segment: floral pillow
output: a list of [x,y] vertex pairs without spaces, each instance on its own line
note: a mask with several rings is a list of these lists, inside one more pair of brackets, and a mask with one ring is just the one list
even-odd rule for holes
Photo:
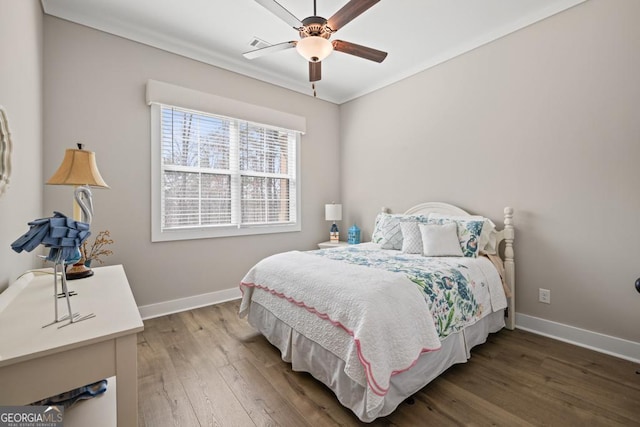
[[456,223],[458,238],[464,257],[477,257],[480,247],[480,236],[483,228],[484,220],[478,219],[467,219],[463,217],[429,217],[428,222],[430,224],[442,224]]
[[374,229],[372,236],[372,242],[380,244],[382,249],[387,249],[402,250],[403,238],[400,223],[404,221],[411,221],[423,223],[427,223],[427,217],[423,215],[412,215],[396,214],[380,213],[376,218]]

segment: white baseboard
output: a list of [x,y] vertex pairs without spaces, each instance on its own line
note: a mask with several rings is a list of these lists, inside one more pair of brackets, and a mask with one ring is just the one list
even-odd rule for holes
[[228,289],[189,297],[142,306],[137,307],[143,320],[149,319],[179,312],[220,303],[241,298],[241,292],[238,286],[237,288]]
[[579,328],[543,319],[527,315],[516,313],[516,328],[555,339],[606,354],[634,362],[635,363],[640,363],[640,343],[627,340]]

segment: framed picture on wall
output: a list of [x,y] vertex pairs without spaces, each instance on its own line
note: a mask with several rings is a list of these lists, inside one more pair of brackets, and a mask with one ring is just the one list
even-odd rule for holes
[[0,105],[0,196],[2,196],[8,187],[10,182],[11,166],[11,152],[12,148],[11,135],[9,129],[7,115],[5,109]]

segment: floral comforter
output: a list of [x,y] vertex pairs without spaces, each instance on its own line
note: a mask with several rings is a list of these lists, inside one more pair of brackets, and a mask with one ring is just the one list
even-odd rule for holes
[[499,275],[489,260],[483,257],[476,258],[464,257],[424,257],[419,255],[407,254],[394,250],[381,250],[377,244],[368,243],[359,245],[310,251],[307,253],[347,263],[403,273],[420,288],[427,302],[440,338],[442,339],[476,322],[489,313],[505,308],[507,304]]

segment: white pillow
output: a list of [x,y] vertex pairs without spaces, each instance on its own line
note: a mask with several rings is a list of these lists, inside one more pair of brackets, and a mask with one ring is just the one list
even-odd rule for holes
[[402,232],[400,226],[400,222],[405,221],[410,221],[427,222],[427,217],[423,215],[411,215],[397,214],[379,213],[376,218],[374,229],[371,242],[380,244],[382,249],[387,249],[402,250]]
[[427,216],[431,219],[440,219],[445,218],[454,221],[459,220],[463,221],[476,220],[480,220],[484,221],[478,241],[478,253],[496,254],[497,248],[496,249],[497,235],[496,226],[491,220],[485,217],[477,215],[463,216],[454,216],[435,213],[431,213]]
[[458,238],[456,222],[451,222],[443,225],[437,224],[419,224],[423,246],[423,256],[452,256],[463,257],[463,253]]
[[400,223],[401,230],[403,239],[401,252],[409,254],[422,254],[423,246],[421,234],[420,230],[418,226],[418,222],[414,221],[405,221]]

